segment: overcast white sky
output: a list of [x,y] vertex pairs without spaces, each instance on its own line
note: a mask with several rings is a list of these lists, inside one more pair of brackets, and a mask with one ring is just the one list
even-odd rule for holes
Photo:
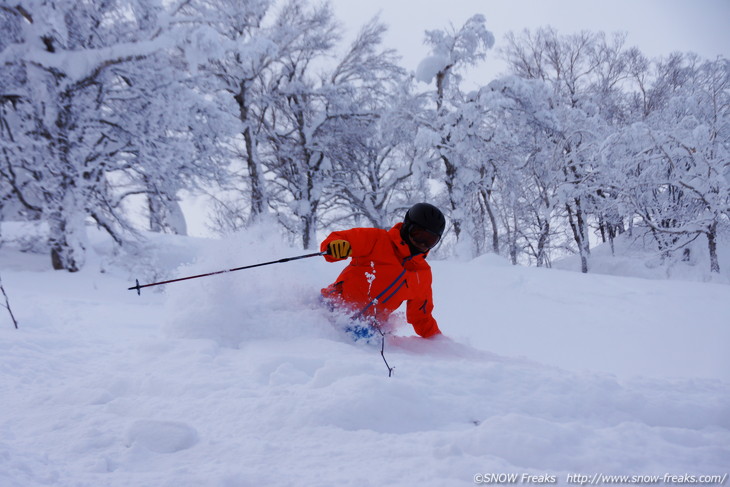
[[[557,29],[560,34],[569,34],[583,30],[611,32],[624,31],[628,33],[627,44],[639,47],[643,53],[652,58],[666,55],[674,51],[693,51],[708,59],[714,59],[718,54],[730,59],[730,0],[439,0],[331,0],[337,16],[349,31],[354,32],[377,13],[390,28],[384,44],[398,50],[402,57],[402,66],[413,71],[420,61],[429,54],[423,40],[425,30],[444,28],[451,24],[458,28],[473,14],[480,13],[486,16],[486,26],[496,37],[495,49],[500,46],[505,33],[549,25]],[[472,79],[473,84],[484,85],[504,69],[492,50],[482,69],[470,76],[490,79]]]

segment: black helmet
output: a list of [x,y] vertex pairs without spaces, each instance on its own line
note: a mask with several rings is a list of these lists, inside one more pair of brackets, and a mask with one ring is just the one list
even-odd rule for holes
[[[401,231],[401,237],[413,248],[411,238],[422,244],[420,249],[416,247],[416,251],[424,252],[424,248],[430,249],[438,243],[445,229],[446,223],[443,213],[436,207],[428,203],[417,203],[410,208],[406,213]],[[424,236],[424,238],[418,238],[419,234]]]

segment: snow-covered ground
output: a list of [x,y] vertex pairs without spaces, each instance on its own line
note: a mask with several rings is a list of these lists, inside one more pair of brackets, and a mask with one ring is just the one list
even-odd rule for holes
[[[390,379],[378,346],[350,343],[316,301],[319,289],[335,278],[342,266],[314,258],[145,289],[140,297],[127,289],[138,276],[142,282],[224,269],[301,254],[262,228],[223,241],[158,236],[135,257],[111,257],[108,242],[92,234],[95,252],[81,273],[52,272],[46,255],[21,253],[11,241],[0,248],[0,275],[21,328],[15,331],[5,310],[0,308],[0,486],[459,486],[494,480],[486,474],[532,474],[562,484],[595,475],[660,476],[654,484],[672,484],[668,475],[727,475],[730,471],[730,290],[728,284],[645,279],[511,266],[493,255],[470,261],[433,261],[435,314],[446,337],[430,340],[412,337],[410,326],[401,323],[385,346],[385,356],[396,371]],[[12,240],[15,227],[3,227],[3,238]],[[534,483],[520,476],[516,483]]]

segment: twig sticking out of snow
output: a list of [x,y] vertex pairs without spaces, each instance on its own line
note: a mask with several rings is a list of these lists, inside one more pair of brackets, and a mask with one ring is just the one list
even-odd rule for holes
[[1,305],[6,308],[16,329],[18,329],[18,323],[13,314],[12,310],[10,306],[8,297],[2,283],[1,276],[0,279],[0,291],[1,291],[5,301],[5,302],[6,303]]
[[384,354],[385,340],[385,334],[380,328],[376,326],[376,330],[381,334],[382,340],[381,345],[381,349],[380,353],[387,368],[389,372],[389,377],[392,377],[392,374],[394,370],[394,367],[391,367],[387,361]]

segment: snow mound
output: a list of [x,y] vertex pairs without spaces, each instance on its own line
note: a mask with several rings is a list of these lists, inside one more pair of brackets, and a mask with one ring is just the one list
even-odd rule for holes
[[175,453],[193,447],[198,441],[198,434],[196,430],[187,424],[171,421],[140,420],[133,423],[129,429],[126,439],[126,447],[140,446],[156,453]]
[[[589,273],[659,280],[675,280],[719,283],[724,284],[730,283],[730,240],[724,235],[718,242],[718,257],[721,273],[710,273],[709,255],[706,237],[701,237],[681,249],[675,251],[668,255],[664,255],[655,248],[651,239],[625,234],[615,238],[613,251],[608,243],[595,246],[591,251],[589,262]],[[554,268],[563,270],[580,271],[580,260],[577,255],[557,260],[552,264]]]

